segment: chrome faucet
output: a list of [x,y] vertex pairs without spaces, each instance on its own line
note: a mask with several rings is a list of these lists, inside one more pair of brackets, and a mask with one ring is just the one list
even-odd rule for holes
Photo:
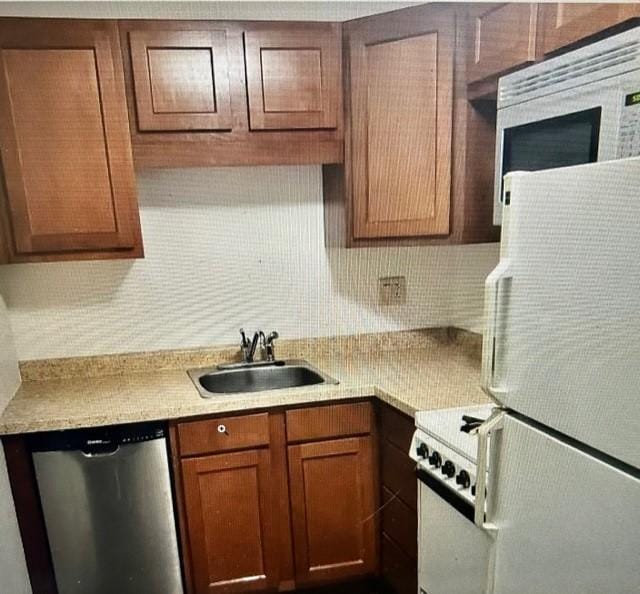
[[248,340],[243,328],[240,329],[241,339],[241,350],[244,363],[253,363],[256,349],[260,342],[263,359],[264,361],[271,362],[275,360],[274,347],[273,341],[279,337],[279,334],[275,331],[266,336],[263,331],[259,330],[255,333],[251,341]]
[[243,357],[244,363],[249,363],[253,362],[254,355],[262,332],[260,331],[255,333],[250,343],[247,338],[245,332],[243,328],[240,329],[241,339],[241,350]]

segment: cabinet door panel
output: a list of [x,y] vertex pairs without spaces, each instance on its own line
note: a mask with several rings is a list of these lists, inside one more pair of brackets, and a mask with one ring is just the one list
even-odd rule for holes
[[319,25],[315,30],[289,31],[284,29],[247,31],[245,35],[245,53],[250,119],[250,126],[252,130],[271,129],[304,129],[337,128],[340,86],[340,45],[339,28],[335,25]]
[[390,491],[415,511],[417,510],[417,481],[415,475],[415,466],[407,454],[407,450],[400,450],[384,440],[381,444],[381,476],[383,485]]
[[9,212],[14,242],[13,248],[18,255],[58,252],[132,249],[141,242],[117,31],[114,23],[97,24],[80,20],[77,24],[54,22],[49,26],[31,21],[16,22],[5,20],[0,25],[1,62],[0,89],[0,138]]
[[278,548],[273,521],[270,478],[270,455],[268,449],[255,450],[182,460],[183,487],[194,583],[197,594],[228,593],[258,591],[277,586],[277,562]]
[[630,19],[640,17],[640,6],[635,1],[627,4],[617,3],[569,3],[541,4],[543,17],[542,52],[547,54]]
[[375,571],[376,530],[372,440],[371,436],[289,446],[289,469],[297,585],[304,585],[337,580],[371,573]]
[[531,3],[510,3],[506,4],[491,5],[481,13],[472,17],[471,30],[470,60],[468,66],[468,82],[473,82],[497,75],[536,60],[536,38],[538,5]]
[[232,126],[226,32],[222,30],[175,31],[143,30],[129,31],[129,37],[139,131],[230,130]]
[[455,35],[455,21],[452,13],[434,12],[434,18],[421,30],[420,24],[382,29],[382,23],[372,31],[355,29],[351,34],[350,45],[353,177],[354,191],[354,238],[408,237],[448,234],[451,172],[452,99],[453,73],[453,46]]
[[392,589],[395,594],[415,594],[418,590],[417,579],[417,569],[416,562],[405,554],[392,540],[383,534],[381,545],[381,561],[383,578]]

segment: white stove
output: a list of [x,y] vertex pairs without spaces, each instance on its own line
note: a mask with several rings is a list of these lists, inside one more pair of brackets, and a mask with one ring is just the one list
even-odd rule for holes
[[441,410],[418,412],[415,416],[416,429],[412,442],[410,457],[416,461],[419,473],[426,473],[429,483],[435,481],[473,505],[475,493],[477,450],[477,427],[488,418],[495,407],[491,405],[473,406]]
[[415,417],[416,429],[409,454],[415,462],[419,488],[419,580],[420,592],[432,594],[482,594],[486,592],[491,543],[485,532],[474,523],[478,448],[477,428],[491,415],[495,405],[481,405],[441,410],[418,412]]

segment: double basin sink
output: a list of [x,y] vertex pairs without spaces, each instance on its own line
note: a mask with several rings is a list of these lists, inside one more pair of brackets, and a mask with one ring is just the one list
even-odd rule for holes
[[326,384],[337,384],[338,381],[325,374],[312,366],[308,362],[301,360],[280,361],[237,364],[212,368],[188,370],[188,373],[202,397],[209,398],[217,395],[252,392]]

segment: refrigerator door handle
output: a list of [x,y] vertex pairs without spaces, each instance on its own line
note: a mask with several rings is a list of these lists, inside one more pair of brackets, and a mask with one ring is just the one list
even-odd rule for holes
[[474,523],[480,528],[492,534],[497,533],[497,527],[487,520],[486,515],[488,460],[488,438],[491,433],[502,429],[504,420],[506,413],[499,409],[495,409],[491,416],[477,430],[478,444],[476,491],[474,517]]
[[485,282],[485,331],[483,337],[481,383],[481,388],[491,397],[493,397],[500,391],[493,386],[495,363],[495,349],[499,316],[499,291],[502,280],[512,277],[509,259],[505,258],[500,261],[495,269],[490,273]]

